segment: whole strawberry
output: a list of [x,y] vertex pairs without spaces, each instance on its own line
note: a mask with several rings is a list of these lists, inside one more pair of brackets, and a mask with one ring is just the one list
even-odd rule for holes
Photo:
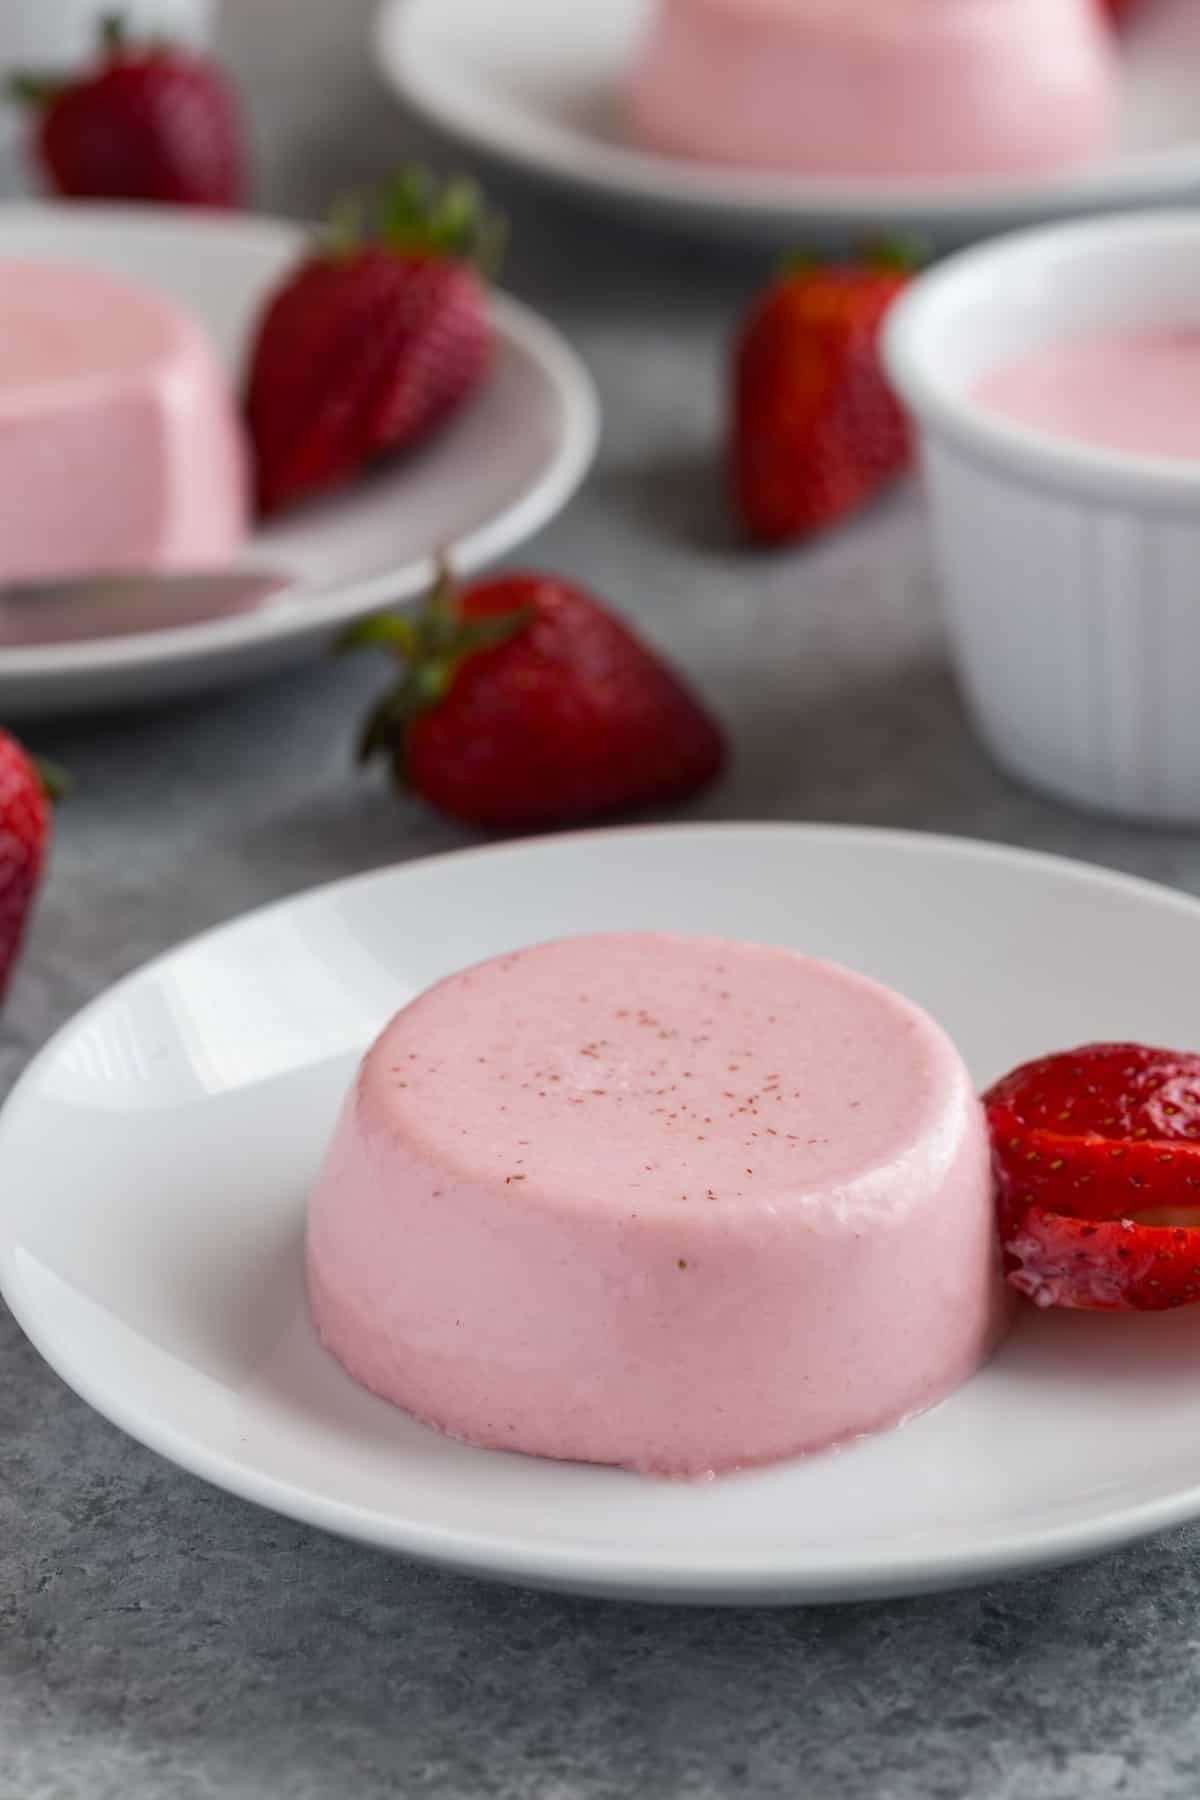
[[907,465],[910,453],[909,433],[903,413],[886,380],[879,355],[880,330],[889,307],[909,279],[909,271],[892,259],[871,264],[824,267],[797,265],[784,272],[757,301],[743,325],[735,346],[733,380],[732,481],[735,507],[750,538],[767,543],[802,537],[835,523],[862,505]]
[[382,614],[351,629],[345,643],[383,645],[405,664],[402,679],[373,712],[360,744],[363,761],[380,754],[390,761],[397,782],[408,784],[439,810],[484,828],[533,829],[567,824],[642,807],[680,801],[715,777],[725,757],[721,729],[676,675],[591,595],[550,575],[508,574],[458,593],[444,574],[421,615]]
[[349,483],[377,458],[415,446],[449,420],[478,388],[488,368],[493,339],[483,270],[491,270],[499,248],[499,227],[483,213],[479,194],[471,182],[454,181],[438,192],[423,172],[403,174],[383,196],[377,229],[364,239],[355,219],[339,221],[329,240],[296,269],[267,303],[251,354],[247,413],[256,454],[259,506],[267,514]]
[[39,159],[53,187],[63,196],[227,208],[239,205],[244,189],[243,131],[238,103],[223,69],[211,59],[169,45],[128,43],[118,16],[105,21],[100,56],[94,68],[74,78],[21,76],[13,84],[14,96],[40,109],[35,142]]
[[43,775],[15,738],[0,728],[0,998],[4,994],[23,939],[27,921],[42,871],[52,824],[51,805]]

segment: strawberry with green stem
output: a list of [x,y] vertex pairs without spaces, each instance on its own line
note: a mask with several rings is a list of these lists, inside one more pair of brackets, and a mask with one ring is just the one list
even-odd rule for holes
[[720,727],[677,675],[593,596],[555,576],[512,572],[458,591],[444,571],[426,607],[415,616],[392,612],[364,621],[345,634],[344,645],[384,648],[402,663],[401,679],[374,709],[361,740],[360,757],[386,759],[396,780],[455,818],[490,829],[536,830],[682,800],[715,778],[726,752]]
[[250,361],[247,413],[256,456],[259,503],[267,515],[349,484],[380,457],[414,448],[446,424],[478,390],[488,370],[493,344],[486,279],[496,267],[503,244],[502,228],[485,210],[475,184],[459,179],[439,189],[425,173],[409,170],[386,190],[372,220],[357,206],[342,206],[325,238],[269,299],[257,329]]
[[130,41],[118,14],[104,20],[99,58],[94,66],[75,76],[18,75],[10,84],[14,97],[37,110],[35,149],[50,184],[63,196],[225,208],[239,205],[245,189],[244,133],[237,98],[223,69],[211,58],[166,43]]
[[859,263],[823,266],[805,258],[791,261],[754,304],[741,327],[734,349],[732,388],[731,481],[734,506],[748,537],[760,543],[781,543],[823,530],[856,511],[906,468],[910,458],[910,436],[904,414],[886,379],[880,356],[880,337],[887,312],[912,275],[915,259],[909,249],[886,249]]

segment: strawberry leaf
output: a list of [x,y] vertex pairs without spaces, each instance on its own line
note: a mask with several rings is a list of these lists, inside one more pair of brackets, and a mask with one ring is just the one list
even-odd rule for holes
[[505,222],[487,211],[481,191],[476,183],[465,176],[450,180],[440,190],[428,171],[417,166],[402,171],[385,189],[379,202],[379,233],[384,243],[400,254],[428,254],[472,264],[483,276],[492,277],[498,272],[507,236]]
[[341,632],[335,640],[335,651],[342,652],[365,648],[382,648],[390,650],[403,659],[411,658],[417,652],[417,632],[413,621],[406,614],[390,611],[370,616],[356,622]]
[[39,757],[34,764],[45,796],[54,806],[70,793],[73,785],[72,779],[68,772],[60,766]]
[[436,581],[422,610],[414,615],[391,611],[371,616],[350,626],[336,641],[335,649],[384,648],[401,662],[404,669],[398,681],[373,708],[358,741],[358,760],[364,763],[381,754],[390,757],[397,782],[403,779],[404,747],[408,726],[423,713],[433,710],[445,699],[463,662],[473,655],[501,645],[527,628],[535,618],[534,608],[519,608],[507,613],[468,619],[463,616],[459,593],[447,561],[441,557]]

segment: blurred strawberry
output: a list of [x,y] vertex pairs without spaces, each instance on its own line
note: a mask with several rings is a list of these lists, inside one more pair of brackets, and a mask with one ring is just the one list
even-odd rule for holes
[[800,262],[780,275],[754,304],[734,347],[732,473],[734,502],[746,531],[755,541],[778,542],[807,535],[834,524],[866,502],[908,463],[910,448],[907,422],[885,378],[879,355],[880,328],[893,301],[910,278],[911,264],[889,257],[869,264],[818,266]]
[[1116,24],[1121,25],[1137,8],[1140,0],[1096,0],[1102,12]]
[[36,139],[38,156],[53,187],[64,196],[228,208],[239,204],[244,190],[243,132],[237,100],[223,69],[209,58],[165,44],[127,42],[119,16],[106,19],[98,64],[76,77],[17,76],[12,85],[14,96],[39,110]]
[[0,999],[4,994],[23,939],[25,929],[44,864],[52,826],[50,783],[15,738],[0,728]]
[[405,665],[400,682],[375,708],[360,744],[363,761],[379,754],[389,760],[395,777],[442,811],[479,827],[537,829],[682,800],[716,776],[726,752],[720,728],[679,678],[593,596],[554,576],[511,573],[458,593],[444,574],[425,609],[415,617],[393,612],[363,621],[344,636],[346,646],[381,645]]
[[257,457],[259,503],[264,514],[349,483],[376,458],[415,446],[448,421],[479,387],[489,363],[492,339],[485,279],[498,257],[501,233],[471,182],[454,181],[439,192],[424,173],[415,170],[400,177],[384,195],[377,232],[363,239],[357,215],[336,222],[330,239],[289,276],[268,303],[252,350],[247,412]]

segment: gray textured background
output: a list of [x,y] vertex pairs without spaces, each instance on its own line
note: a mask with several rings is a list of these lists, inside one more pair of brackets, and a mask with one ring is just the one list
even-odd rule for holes
[[[1190,1800],[1200,1793],[1200,1530],[1184,1531],[1091,1566],[1002,1588],[919,1602],[777,1614],[678,1612],[524,1595],[412,1568],[277,1520],[203,1487],[117,1435],[50,1376],[0,1307],[0,1800],[191,1800],[210,1795],[616,1800],[634,1796],[804,1796],[806,1800]],[[1200,849],[1194,839],[1089,823],[1017,790],[991,768],[969,736],[944,662],[922,518],[914,495],[898,494],[862,523],[808,551],[760,559],[736,550],[724,522],[715,475],[719,353],[756,266],[624,229],[499,181],[516,226],[509,285],[561,321],[596,373],[607,415],[600,466],[587,491],[536,546],[536,558],[586,578],[630,611],[702,682],[735,729],[738,765],[695,816],[847,820],[959,832],[1062,850],[1200,890]],[[378,675],[370,666],[328,664],[251,690],[144,716],[58,726],[37,741],[77,775],[36,933],[0,1029],[0,1086],[59,1021],[118,975],[186,934],[320,879],[458,844],[463,835],[349,771],[348,738]],[[361,46],[370,0],[231,0],[227,42],[256,106],[266,204],[303,215],[423,142],[376,87]]]

